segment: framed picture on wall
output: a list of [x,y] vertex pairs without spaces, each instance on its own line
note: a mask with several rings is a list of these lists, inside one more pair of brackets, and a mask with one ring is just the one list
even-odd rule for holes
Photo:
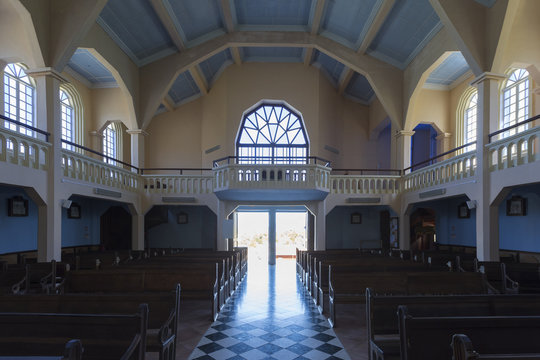
[[15,217],[23,217],[28,216],[28,200],[27,200],[20,196],[15,196],[15,197],[8,199],[8,216]]
[[182,212],[177,215],[177,223],[180,224],[187,224],[188,222],[188,214]]
[[362,222],[362,215],[359,213],[352,213],[351,216],[351,221],[350,219],[351,224],[361,224]]
[[81,210],[80,205],[76,203],[72,203],[70,207],[67,211],[68,218],[73,219],[80,219],[81,217]]
[[462,219],[469,218],[470,218],[470,210],[465,202],[458,205],[458,218]]
[[527,202],[525,198],[518,196],[513,196],[512,198],[507,200],[506,209],[506,215],[509,216],[525,216],[526,214],[526,208]]

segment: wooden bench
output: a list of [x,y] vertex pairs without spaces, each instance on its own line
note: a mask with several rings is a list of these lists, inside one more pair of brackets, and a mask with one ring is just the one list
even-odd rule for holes
[[119,268],[112,270],[91,270],[71,271],[68,275],[65,288],[65,293],[129,293],[152,292],[166,292],[180,284],[182,288],[182,299],[188,299],[205,300],[210,301],[212,322],[216,320],[218,313],[218,263],[198,264],[185,264],[185,266],[175,266],[174,271],[166,268],[140,269]]
[[28,313],[0,313],[0,356],[40,356],[49,355],[56,356],[61,353],[66,342],[73,338],[79,339],[83,345],[83,359],[118,360],[141,360],[145,358],[146,344],[146,333],[148,314],[148,308],[146,304],[141,304],[137,313],[120,315]]
[[399,335],[399,330],[397,312],[399,305],[404,305],[408,307],[409,311],[418,316],[485,316],[505,315],[509,316],[522,315],[540,315],[540,296],[536,295],[469,295],[427,296],[393,296],[375,295],[372,289],[367,288],[366,293],[366,326],[368,334],[368,343],[370,359],[399,359],[400,354]]
[[65,346],[64,351],[62,356],[26,356],[0,356],[0,360],[82,360],[82,353],[83,349],[80,340],[74,339],[67,342]]
[[69,268],[65,263],[57,263],[54,259],[50,262],[39,262],[26,264],[24,277],[12,286],[12,292],[16,294],[43,293],[53,294],[62,292],[63,290],[65,275]]
[[409,314],[407,306],[399,306],[398,310],[400,335],[401,359],[406,360],[451,360],[453,355],[451,345],[453,334],[466,334],[474,343],[480,353],[508,354],[516,351],[522,354],[540,352],[540,316],[469,316],[433,317],[417,317]]
[[[526,360],[536,360],[540,359],[540,348],[538,353],[517,353],[519,352],[509,353],[510,349],[505,349],[506,353],[503,354],[497,353],[492,349],[488,349],[486,353],[480,353],[475,350],[472,342],[467,335],[461,334],[454,334],[452,337],[452,343],[451,343],[453,354],[453,360],[519,360],[517,359]],[[508,339],[501,339],[505,343]],[[515,351],[521,350],[519,348],[514,350]],[[497,341],[497,338],[492,340]]]
[[103,294],[92,293],[53,295],[31,295],[19,296],[15,295],[0,296],[0,312],[8,312],[57,313],[94,314],[125,314],[128,309],[136,310],[141,303],[148,304],[149,310],[147,337],[147,351],[158,352],[161,360],[175,359],[175,347],[178,336],[178,323],[180,304],[180,287],[178,283],[173,291],[149,293]]
[[504,263],[504,268],[505,276],[513,281],[518,283],[519,293],[540,293],[540,264],[530,263]]
[[377,294],[400,295],[437,295],[460,294],[481,294],[487,292],[486,282],[483,273],[437,272],[379,272],[369,273],[348,271],[342,272],[337,268],[335,273],[332,272],[333,267],[329,266],[329,295],[330,315],[328,320],[332,328],[336,323],[336,304],[364,304],[366,299],[366,288],[372,288]]

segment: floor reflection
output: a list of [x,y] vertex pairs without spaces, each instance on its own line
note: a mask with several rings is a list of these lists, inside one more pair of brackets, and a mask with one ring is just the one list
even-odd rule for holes
[[321,316],[295,274],[295,259],[277,259],[276,265],[269,265],[252,261],[248,265],[248,276],[233,296],[192,353],[190,359],[278,359],[282,360],[295,359],[350,359],[333,330],[329,328],[326,318]]

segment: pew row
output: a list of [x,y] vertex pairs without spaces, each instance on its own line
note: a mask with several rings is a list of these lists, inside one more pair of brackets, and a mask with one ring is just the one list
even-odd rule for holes
[[[497,353],[493,353],[493,350],[488,350],[489,353],[478,353],[474,348],[474,346],[468,336],[463,334],[454,334],[452,337],[452,342],[453,360],[540,360],[540,353],[503,353],[505,354]],[[507,339],[502,339],[500,340],[504,341]],[[507,351],[510,349],[504,349]]]
[[141,304],[137,313],[120,315],[90,314],[12,313],[0,313],[0,356],[56,356],[63,351],[66,342],[73,338],[79,339],[83,345],[83,360],[141,360],[145,359],[146,343],[146,334],[148,314],[148,308],[147,304]]
[[437,295],[460,294],[487,294],[487,287],[484,274],[478,273],[443,272],[375,272],[371,273],[348,271],[340,271],[339,266],[334,273],[331,265],[329,271],[329,297],[330,315],[328,320],[332,328],[336,323],[336,304],[364,304],[366,299],[366,288],[371,288],[378,294],[408,295]]

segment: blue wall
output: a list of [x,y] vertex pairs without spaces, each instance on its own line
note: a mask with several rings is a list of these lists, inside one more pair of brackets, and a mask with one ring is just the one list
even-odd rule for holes
[[[431,125],[424,124],[420,124],[414,128],[415,133],[412,138],[411,143],[411,165],[421,162],[430,158],[436,155],[436,139],[437,134],[435,130]],[[414,168],[416,169],[430,165],[427,162],[426,164]]]
[[[38,207],[27,195],[23,189],[15,187],[4,186],[0,186],[0,253],[7,253],[32,250],[37,249],[38,212]],[[8,217],[8,199],[14,196],[21,196],[28,201],[28,207],[29,215],[26,217]]]
[[470,218],[458,218],[458,206],[468,200],[468,197],[464,196],[430,202],[424,207],[429,207],[435,211],[436,219],[436,238],[438,243],[443,244],[469,246],[476,247],[476,209],[470,209]]
[[69,199],[81,206],[81,219],[70,219],[67,215],[67,209],[62,208],[62,247],[89,245],[96,245],[100,244],[100,218],[111,206],[122,206],[129,214],[129,210],[126,204],[113,201],[77,196],[73,196]]
[[[504,201],[499,205],[499,230],[500,248],[507,250],[516,250],[534,252],[540,252],[540,184],[534,184],[513,189]],[[527,211],[526,216],[506,216],[506,201],[513,196],[520,196],[527,199]]]
[[[217,217],[207,206],[167,206],[168,222],[148,229],[146,235],[149,247],[168,248],[168,247],[183,248],[216,248]],[[177,224],[177,215],[181,212],[188,214],[188,224]]]
[[[381,248],[380,220],[380,212],[390,208],[384,206],[337,206],[326,216],[326,249],[337,248]],[[360,212],[362,219],[362,224],[351,224],[351,214]]]

